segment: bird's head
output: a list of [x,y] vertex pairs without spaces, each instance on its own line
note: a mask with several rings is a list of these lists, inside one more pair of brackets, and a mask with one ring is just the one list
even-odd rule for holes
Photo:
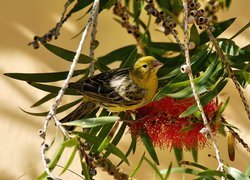
[[161,62],[157,61],[154,57],[150,56],[146,56],[137,60],[133,67],[133,71],[134,75],[135,76],[139,79],[147,79],[153,75],[154,76],[155,76],[157,72],[163,65]]

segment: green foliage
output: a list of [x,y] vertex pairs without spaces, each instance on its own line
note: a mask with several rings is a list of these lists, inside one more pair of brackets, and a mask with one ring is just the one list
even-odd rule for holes
[[[88,55],[81,54],[78,63],[81,64],[88,64],[94,61],[95,69],[103,72],[110,69],[109,65],[115,62],[119,62],[121,67],[128,67],[133,65],[137,58],[146,55],[151,55],[165,64],[158,73],[159,81],[159,87],[154,100],[159,100],[167,96],[179,99],[184,99],[193,96],[192,90],[188,76],[180,71],[181,66],[185,63],[184,52],[180,49],[181,45],[162,36],[163,42],[156,42],[151,39],[151,25],[150,20],[153,16],[148,17],[148,23],[141,18],[145,5],[145,1],[126,0],[125,4],[129,10],[128,13],[133,19],[135,24],[139,26],[140,36],[133,45],[128,45],[124,44],[123,47],[118,47],[105,55],[92,60]],[[124,161],[129,166],[128,158],[131,153],[135,153],[137,146],[137,137],[131,136],[131,142],[125,154],[119,147],[119,142],[123,141],[127,129],[134,120],[132,115],[128,113],[113,114],[104,110],[100,111],[98,116],[96,115],[98,110],[94,110],[70,122],[63,123],[64,126],[77,127],[71,131],[73,138],[64,140],[59,147],[53,158],[48,166],[51,171],[56,167],[66,148],[72,148],[71,154],[61,173],[66,172],[73,161],[78,150],[81,142],[88,145],[87,151],[95,158],[99,155],[108,159],[111,154],[119,158],[120,162],[117,166],[121,165]],[[192,25],[190,31],[190,36],[189,40],[195,44],[194,48],[190,50],[191,64],[196,90],[203,106],[207,104],[215,98],[222,90],[226,85],[230,77],[221,59],[214,50],[206,30],[200,32],[196,25]],[[195,162],[189,162],[185,164],[191,167],[182,167],[183,163],[183,149],[173,148],[179,167],[174,167],[173,163],[169,161],[169,168],[161,170],[158,169],[159,161],[155,148],[148,134],[144,132],[140,136],[142,143],[145,147],[146,153],[143,154],[138,164],[130,174],[130,177],[134,177],[145,160],[154,172],[160,179],[165,180],[173,173],[193,174],[196,179],[215,179],[219,177],[225,177],[229,179],[249,179],[249,168],[246,174],[233,167],[225,167],[226,173],[210,169],[202,165],[198,164],[198,149],[192,149],[193,158]],[[241,49],[233,39],[248,28],[250,24],[248,23],[230,38],[217,38],[218,44],[228,59],[228,63],[241,86],[245,88],[250,82],[250,44]],[[58,92],[61,88],[55,85],[54,82],[63,80],[67,77],[68,71],[61,72],[33,73],[5,73],[6,76],[18,80],[27,82],[30,86],[49,93],[33,104],[31,107],[37,107],[43,105],[56,96]],[[182,7],[181,0],[155,0],[156,5],[165,13],[176,19],[182,14]],[[52,44],[44,43],[44,47],[49,51],[60,58],[71,63],[76,53]],[[93,0],[72,0],[75,4],[69,11],[68,15],[83,11],[89,13]],[[216,38],[229,28],[236,19],[232,18],[215,24],[213,34]],[[63,112],[81,102],[82,98],[79,99],[79,93],[71,89],[66,89],[65,94],[78,97],[78,99],[62,106],[57,109],[57,113]],[[118,0],[101,0],[99,13],[106,9],[111,12],[110,7],[111,9]],[[198,111],[198,105],[194,104],[181,114],[181,117],[194,116]],[[91,70],[87,69],[74,70],[73,77],[86,78]],[[91,179],[89,172],[89,164],[83,163],[82,165],[85,179]],[[229,99],[220,107],[217,113],[218,118],[222,115],[228,103]],[[26,111],[22,109],[26,113],[36,116],[46,116],[49,112],[41,112],[37,113]],[[220,0],[224,7],[228,8],[231,2],[230,0]],[[233,125],[227,124],[221,122],[221,126],[225,126],[236,129]],[[37,179],[42,179],[46,178],[47,174],[45,172]],[[190,127],[184,127],[183,132],[188,131]],[[119,127],[115,129],[115,123],[120,123]],[[145,154],[149,154],[150,158],[146,158]],[[122,20],[117,20],[118,23],[122,24]],[[83,130],[78,132],[80,126]]]

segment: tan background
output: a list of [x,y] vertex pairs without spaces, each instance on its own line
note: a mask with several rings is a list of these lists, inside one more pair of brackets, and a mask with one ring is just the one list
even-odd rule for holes
[[[70,64],[53,55],[42,47],[38,50],[34,50],[26,44],[31,41],[34,34],[42,34],[52,27],[58,20],[63,7],[64,1],[49,0],[37,1],[31,0],[15,1],[11,0],[9,1],[2,1],[0,7],[0,22],[1,26],[0,31],[0,89],[0,122],[1,126],[0,137],[0,179],[6,180],[11,179],[33,179],[39,175],[42,171],[40,151],[40,145],[41,139],[37,136],[37,132],[42,126],[44,119],[27,115],[20,110],[19,107],[33,111],[43,111],[48,110],[52,102],[38,109],[29,109],[30,106],[46,93],[39,91],[23,82],[13,80],[1,75],[5,72],[50,72],[68,69]],[[125,31],[113,20],[110,12],[104,11],[101,15],[99,20],[97,37],[101,44],[95,54],[102,55],[113,49],[130,44],[134,42],[133,38],[125,33]],[[249,145],[250,143],[250,134],[249,132],[250,124],[244,111],[238,95],[231,83],[220,95],[221,99],[225,100],[228,96],[232,96],[227,110],[225,116],[228,121],[241,129],[240,134]],[[249,11],[250,1],[242,0],[233,1],[233,3],[230,10],[223,13],[219,18],[226,19],[230,17],[237,17],[236,23],[223,35],[232,35],[238,31],[240,27],[248,23],[250,15]],[[79,39],[70,40],[83,26],[84,22],[75,20],[83,14],[79,13],[72,17],[70,21],[66,23],[61,33],[62,35],[58,40],[52,42],[74,51],[77,47]],[[249,153],[244,150],[241,145],[237,145],[237,153],[235,162],[230,162],[227,156],[226,145],[226,138],[220,137],[218,141],[225,162],[244,171],[247,165],[250,161]],[[206,157],[208,153],[214,154],[213,147],[201,150],[199,159],[201,164],[204,164],[212,168],[216,168],[217,164],[215,159]],[[176,162],[173,153],[168,150],[158,150],[161,164],[160,168],[166,168],[170,161]],[[152,171],[148,164],[144,163],[138,174],[136,179],[153,179]],[[139,146],[136,155],[130,157],[131,167],[123,166],[124,170],[129,173],[138,162],[144,150],[143,146]],[[249,44],[250,34],[249,29],[236,39],[241,46]],[[158,33],[154,33],[153,39],[162,41],[166,38]],[[63,179],[80,179],[70,173],[66,173]],[[124,139],[120,146],[125,151],[129,143]],[[71,169],[79,172],[79,165],[74,165]],[[250,87],[246,92],[247,99],[250,99]],[[191,159],[190,153],[185,153],[185,159]],[[101,173],[95,179],[104,179]],[[64,99],[63,102],[68,102],[68,99]],[[74,164],[80,164],[77,160]],[[112,179],[108,176],[106,179]],[[63,165],[63,161],[59,164]]]

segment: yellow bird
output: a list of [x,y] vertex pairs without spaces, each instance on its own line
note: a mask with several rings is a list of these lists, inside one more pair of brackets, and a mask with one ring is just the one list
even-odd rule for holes
[[62,122],[66,122],[83,117],[79,114],[81,113],[86,112],[87,105],[90,109],[97,105],[101,106],[111,112],[118,112],[136,109],[145,105],[149,103],[153,98],[157,90],[158,84],[157,71],[164,65],[151,56],[147,56],[141,58],[137,60],[133,67],[113,69],[87,78],[79,82],[71,83],[69,84],[68,88],[76,90],[84,96],[84,102],[74,111],[64,118],[63,117]]

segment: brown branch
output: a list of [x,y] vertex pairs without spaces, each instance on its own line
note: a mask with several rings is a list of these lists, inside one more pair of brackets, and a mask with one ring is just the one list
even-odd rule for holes
[[219,168],[220,171],[224,171],[224,166],[216,140],[210,126],[201,104],[200,99],[196,91],[191,67],[189,51],[189,40],[188,21],[188,12],[189,12],[188,8],[188,4],[186,0],[182,0],[183,8],[184,16],[183,14],[184,28],[184,42],[185,52],[186,64],[186,68],[184,68],[189,77],[191,86],[193,93],[195,99],[200,112],[202,116],[203,122],[205,127],[205,131],[207,135],[208,134],[213,144],[215,150],[216,156],[218,162]]

